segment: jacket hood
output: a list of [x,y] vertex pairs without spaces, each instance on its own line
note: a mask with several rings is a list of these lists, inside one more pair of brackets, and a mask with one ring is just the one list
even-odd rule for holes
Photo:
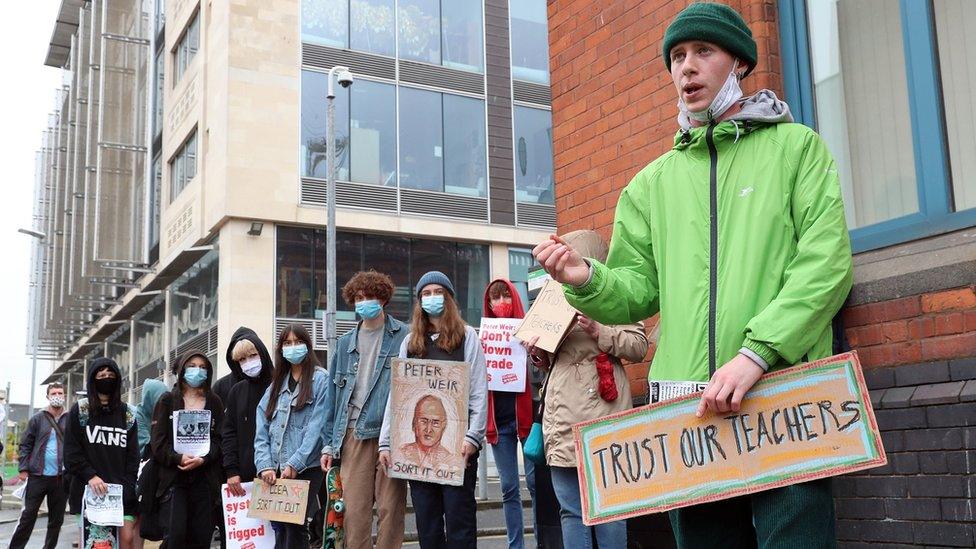
[[596,231],[590,230],[577,230],[563,235],[562,238],[570,247],[584,257],[594,259],[605,264],[608,254],[608,246],[605,240]]
[[[242,326],[235,331],[227,348],[225,359],[228,366],[236,381],[244,379],[255,382],[262,381],[265,385],[270,382],[274,367],[273,360],[267,348],[256,332],[249,328]],[[247,339],[254,345],[262,361],[262,366],[261,373],[254,378],[249,378],[243,373],[239,363],[232,358],[233,347],[242,339]]]
[[[89,368],[86,387],[90,409],[94,411],[103,410],[110,413],[115,411],[122,403],[121,395],[122,379],[121,370],[115,361],[106,357],[102,357],[94,360]],[[119,381],[113,394],[109,396],[109,401],[106,407],[99,406],[100,400],[97,392],[94,387],[95,374],[106,366],[115,373]]]
[[165,383],[157,379],[149,379],[144,382],[141,401],[139,406],[146,417],[151,418],[156,404],[160,398],[168,389]]
[[[747,124],[737,124],[736,127],[742,126],[743,131],[756,123],[763,124],[789,123],[794,121],[787,103],[779,99],[772,90],[765,89],[759,91],[753,95],[740,100],[741,110],[723,121],[745,122]],[[679,112],[678,121],[681,130],[676,138],[676,142],[686,132],[692,129],[691,120],[683,113]]]
[[524,305],[522,304],[521,297],[519,293],[512,282],[503,278],[499,278],[492,281],[486,286],[483,298],[483,316],[489,318],[495,318],[495,315],[491,308],[488,290],[495,282],[503,282],[507,286],[512,299],[513,311],[512,318],[523,318],[525,313]]
[[205,389],[205,392],[209,393],[214,382],[214,369],[212,364],[206,354],[198,350],[189,350],[181,354],[174,366],[173,371],[176,380],[174,385],[173,392],[182,399],[182,377],[185,370],[190,359],[194,357],[201,357],[205,362],[209,368],[208,377],[201,387]]

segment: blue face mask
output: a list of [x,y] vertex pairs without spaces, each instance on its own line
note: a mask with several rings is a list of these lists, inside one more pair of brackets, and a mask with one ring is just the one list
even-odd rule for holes
[[307,346],[303,343],[297,345],[285,346],[282,349],[282,355],[290,364],[298,364],[302,362],[307,355],[308,351]]
[[190,366],[185,369],[183,377],[186,382],[190,387],[197,388],[204,384],[208,377],[207,371],[205,368]]
[[444,295],[432,295],[430,296],[422,296],[421,303],[422,309],[429,315],[437,317],[443,313],[444,309]]
[[373,299],[369,300],[363,300],[355,303],[355,312],[361,317],[368,320],[373,319],[379,316],[383,309],[378,300]]

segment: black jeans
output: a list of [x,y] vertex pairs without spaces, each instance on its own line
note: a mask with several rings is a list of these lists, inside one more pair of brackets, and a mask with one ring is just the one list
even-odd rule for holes
[[419,481],[409,481],[411,498],[414,509],[420,548],[425,549],[474,549],[477,545],[477,510],[475,498],[475,485],[477,473],[477,455],[470,457],[470,465],[465,469],[463,486],[452,486]]
[[275,549],[308,549],[310,545],[310,526],[313,516],[317,514],[319,509],[318,495],[323,479],[323,472],[317,464],[298,474],[297,479],[309,481],[309,493],[305,521],[302,525],[280,522],[270,522],[276,536]]
[[57,544],[64,516],[67,493],[61,476],[51,476],[29,475],[24,501],[24,507],[10,544],[10,549],[22,549],[27,545],[34,527],[40,506],[45,497],[47,498],[48,513],[48,523],[44,549],[54,549]]
[[215,527],[213,516],[214,497],[218,494],[213,494],[210,483],[201,475],[178,477],[169,491],[169,501],[162,504],[163,508],[168,511],[168,517],[161,517],[166,537],[162,547],[181,549],[209,549]]

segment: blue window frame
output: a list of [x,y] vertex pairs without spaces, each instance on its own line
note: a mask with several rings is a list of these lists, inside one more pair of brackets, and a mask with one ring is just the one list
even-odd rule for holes
[[[976,225],[976,208],[962,209],[954,205],[950,164],[951,156],[946,134],[942,84],[939,71],[939,48],[936,38],[935,12],[931,1],[900,0],[897,6],[901,27],[911,134],[917,192],[917,211],[852,229],[851,234],[854,252],[862,252],[964,228]],[[779,0],[780,28],[784,85],[787,100],[798,122],[818,129],[807,4],[806,0]]]

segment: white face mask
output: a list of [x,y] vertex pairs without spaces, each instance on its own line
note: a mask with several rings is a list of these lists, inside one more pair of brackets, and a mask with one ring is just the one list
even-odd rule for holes
[[260,374],[262,367],[262,362],[260,357],[253,357],[240,362],[240,365],[244,374],[248,377],[254,378]]
[[56,408],[62,408],[65,403],[65,396],[53,396],[48,398],[51,407]]
[[704,123],[707,123],[721,116],[744,95],[739,85],[739,80],[735,72],[737,60],[733,59],[733,66],[722,88],[717,94],[707,109],[697,112],[690,112],[682,99],[679,99],[678,104],[680,112],[692,120]]

